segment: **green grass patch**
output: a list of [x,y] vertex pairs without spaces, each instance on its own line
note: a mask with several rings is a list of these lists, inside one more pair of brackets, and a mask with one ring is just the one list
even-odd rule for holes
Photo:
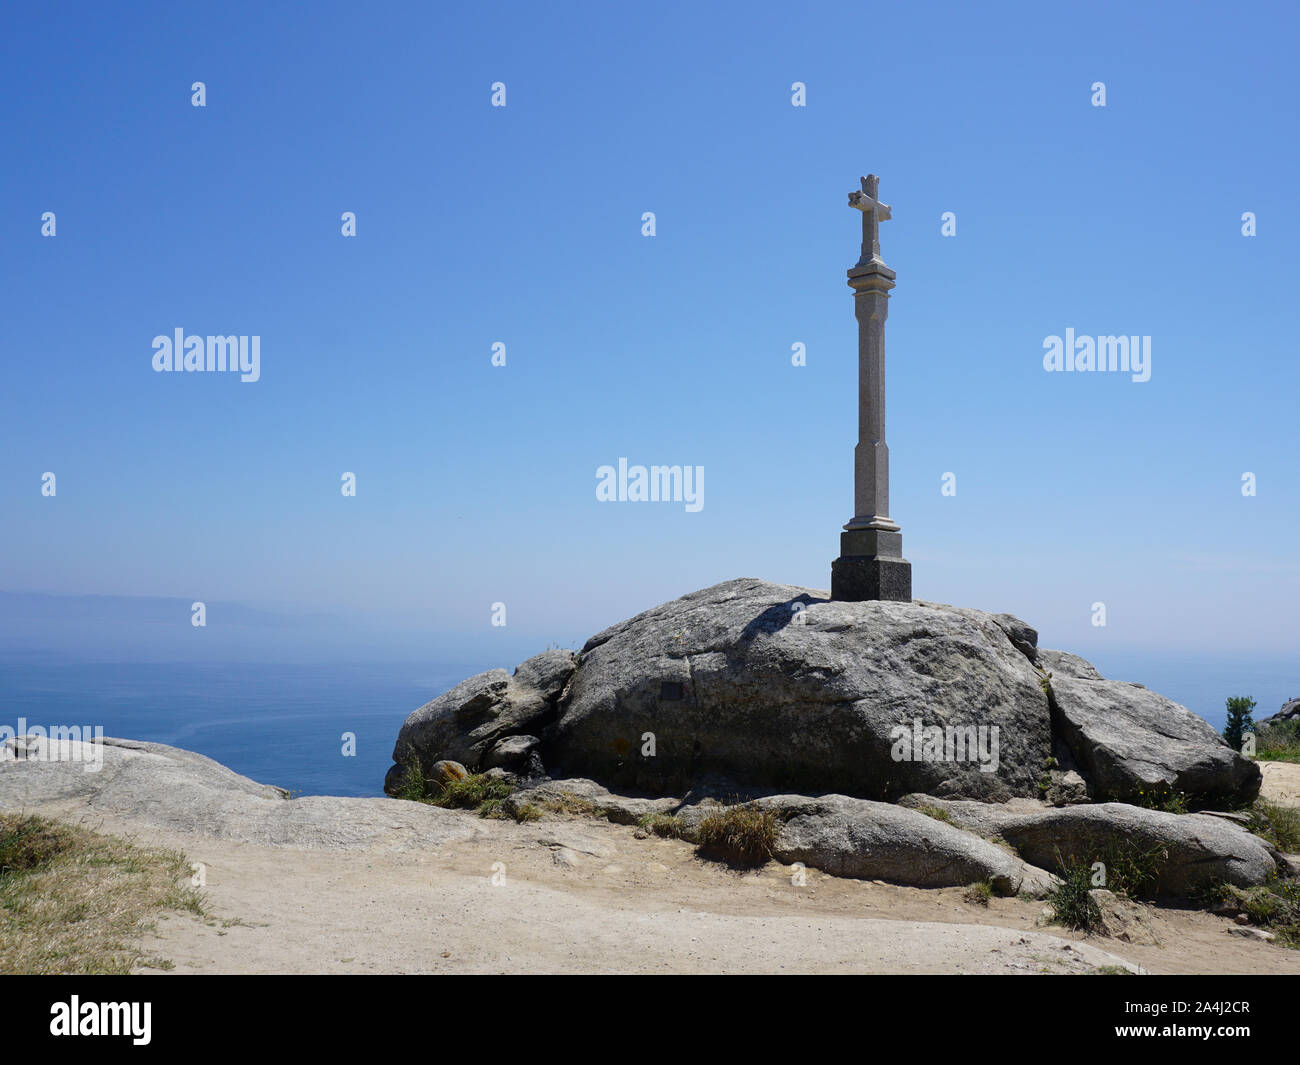
[[542,811],[535,805],[528,803],[524,803],[516,806],[512,809],[512,815],[517,823],[527,823],[534,822],[541,819],[542,815]]
[[473,774],[462,779],[449,781],[439,788],[435,788],[423,801],[439,807],[477,810],[486,803],[493,801],[499,802],[515,790],[514,786],[499,778],[482,774]]
[[1282,805],[1265,799],[1257,799],[1248,812],[1251,819],[1248,826],[1251,831],[1284,852],[1289,853],[1300,853],[1300,808]]
[[1104,863],[1106,874],[1106,882],[1104,886],[1113,892],[1134,899],[1141,899],[1153,896],[1164,866],[1168,859],[1168,847],[1162,843],[1141,844],[1133,840],[1112,840],[1102,847],[1095,860]]
[[[1101,921],[1101,912],[1089,893],[1092,888],[1102,886],[1114,893],[1133,899],[1149,898],[1154,895],[1168,857],[1167,845],[1159,843],[1142,844],[1132,839],[1113,839],[1096,848],[1092,856],[1086,857],[1081,853],[1072,853],[1063,857],[1059,849],[1055,852],[1061,882],[1048,893],[1048,901],[1053,913],[1052,922],[1088,932],[1095,931]],[[1094,884],[1096,862],[1104,865],[1104,885]]]
[[501,802],[516,790],[515,786],[496,776],[485,774],[471,774],[461,779],[450,779],[442,783],[424,776],[416,762],[408,763],[396,789],[395,798],[419,802],[444,808],[475,810],[485,817],[498,818],[514,814],[501,808]]
[[562,791],[555,795],[540,800],[539,805],[547,811],[575,816],[585,816],[592,817],[603,816],[601,808],[597,803],[590,799],[572,792]]
[[1265,885],[1244,889],[1222,884],[1210,889],[1210,902],[1217,913],[1228,915],[1245,914],[1253,925],[1265,928],[1276,935],[1278,943],[1292,949],[1300,949],[1300,880],[1275,875]]
[[47,864],[76,845],[76,836],[68,827],[41,818],[4,816],[0,820],[0,881]]
[[952,824],[952,818],[948,811],[940,807],[928,804],[916,807],[917,811],[927,816],[945,823]]
[[138,945],[158,914],[170,910],[203,915],[203,895],[189,884],[192,871],[188,859],[178,852],[144,849],[123,840],[41,818],[0,814],[0,974],[127,974],[139,963],[166,968],[163,958],[146,959]]
[[423,801],[426,797],[428,790],[428,786],[418,764],[413,762],[407,764],[401,777],[394,797],[400,799],[410,801]]
[[1268,761],[1300,762],[1300,718],[1273,725],[1261,725],[1256,730],[1256,759]]
[[650,814],[639,819],[638,826],[645,831],[661,838],[670,838],[688,840],[694,839],[695,835],[691,830],[687,822],[677,815],[663,814]]

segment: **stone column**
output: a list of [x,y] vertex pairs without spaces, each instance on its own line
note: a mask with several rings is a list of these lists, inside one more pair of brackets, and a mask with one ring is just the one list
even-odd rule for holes
[[854,515],[841,532],[841,555],[832,564],[831,598],[843,601],[882,600],[911,601],[911,566],[902,556],[901,527],[889,517],[889,459],[885,428],[885,324],[890,290],[894,287],[896,275],[879,256],[878,221],[890,219],[890,207],[878,200],[878,179],[873,175],[862,179],[862,193],[850,193],[849,205],[863,212],[863,251],[857,264],[848,271],[848,284],[854,290],[855,313],[859,329],[858,387],[859,427],[854,464]]

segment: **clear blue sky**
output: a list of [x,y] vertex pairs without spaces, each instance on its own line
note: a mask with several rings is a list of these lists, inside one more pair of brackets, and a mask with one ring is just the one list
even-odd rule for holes
[[[893,4],[131,4],[8,4],[0,37],[0,253],[4,387],[0,395],[0,590],[169,597],[360,617],[474,647],[569,645],[617,619],[715,581],[746,575],[824,589],[852,503],[857,328],[844,273],[858,256],[859,224],[845,197],[872,170],[893,210],[881,247],[898,276],[887,331],[892,494],[917,597],[1016,613],[1040,628],[1045,645],[1294,653],[1300,577],[1296,319],[1297,14],[1292,4]],[[152,338],[175,330],[261,336],[261,380],[152,372]],[[1152,379],[1043,372],[1043,339],[1065,332],[1152,336]],[[705,467],[705,508],[596,501],[596,468],[619,460]],[[507,631],[489,625],[494,601],[508,604]],[[357,473],[357,497],[340,496],[342,472]],[[356,212],[358,236],[340,235],[342,211]],[[57,473],[57,497],[41,497],[42,472]],[[1092,602],[1107,604],[1107,628],[1090,625]],[[957,236],[940,236],[942,212],[957,213]],[[1258,236],[1241,236],[1242,212],[1257,213]],[[207,107],[191,107],[192,82],[206,83]],[[791,106],[793,82],[807,83],[807,107]],[[657,236],[641,236],[642,212],[656,212]],[[494,81],[506,83],[507,107],[490,106]],[[1094,81],[1106,83],[1107,107],[1090,105]],[[57,236],[40,235],[44,211],[56,212]],[[1244,471],[1257,475],[1258,496],[1241,496]],[[943,473],[957,474],[957,496],[940,495]],[[489,362],[496,341],[507,344],[506,368]],[[793,343],[807,345],[807,366],[791,366]]]

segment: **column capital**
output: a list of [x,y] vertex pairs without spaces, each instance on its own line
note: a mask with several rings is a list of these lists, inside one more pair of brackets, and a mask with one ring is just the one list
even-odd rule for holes
[[873,264],[866,267],[856,266],[847,271],[847,284],[857,293],[869,293],[876,292],[886,294],[896,285],[896,271],[882,265]]

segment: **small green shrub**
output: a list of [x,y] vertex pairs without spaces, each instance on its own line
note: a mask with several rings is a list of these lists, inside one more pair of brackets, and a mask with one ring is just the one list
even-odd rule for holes
[[965,901],[970,904],[988,907],[994,892],[992,884],[987,881],[982,881],[971,884],[966,888],[963,896]]
[[948,811],[940,807],[928,804],[917,807],[918,812],[922,813],[934,819],[951,824],[952,820],[951,816]]
[[1052,912],[1051,920],[1055,923],[1090,933],[1100,927],[1102,918],[1101,910],[1089,893],[1092,888],[1090,866],[1083,864],[1062,864],[1060,871],[1061,883],[1052,888],[1047,900]]
[[424,800],[432,805],[448,808],[478,809],[490,801],[500,802],[515,790],[512,785],[498,778],[482,774],[472,774],[462,779],[449,781],[436,792]]
[[426,797],[427,785],[418,763],[412,762],[407,764],[401,777],[394,798],[410,801],[421,801]]
[[1112,891],[1134,899],[1147,898],[1154,894],[1168,856],[1168,845],[1159,842],[1143,845],[1132,839],[1110,841],[1102,847],[1096,859],[1106,866],[1106,887]]

